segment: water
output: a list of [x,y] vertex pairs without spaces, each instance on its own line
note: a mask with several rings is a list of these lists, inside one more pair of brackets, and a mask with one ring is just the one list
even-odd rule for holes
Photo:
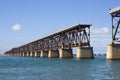
[[120,61],[110,61],[106,60],[105,56],[96,56],[95,59],[87,59],[77,60],[76,58],[68,59],[62,59],[56,58],[52,59],[46,58],[41,58],[23,57],[16,57],[0,56],[0,80],[119,80],[120,78],[119,74],[120,72]]

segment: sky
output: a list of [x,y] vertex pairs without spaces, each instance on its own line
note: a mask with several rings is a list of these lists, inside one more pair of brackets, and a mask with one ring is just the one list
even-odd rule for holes
[[93,46],[94,52],[106,52],[108,43],[111,43],[111,17],[109,13],[108,14],[109,9],[119,6],[120,6],[120,0],[74,0],[0,0],[0,53],[4,53],[4,52],[13,48],[13,47],[17,47],[24,44],[28,43],[37,39],[39,39],[44,36],[46,36],[50,34],[70,26],[77,24],[92,24],[91,29],[91,46]]

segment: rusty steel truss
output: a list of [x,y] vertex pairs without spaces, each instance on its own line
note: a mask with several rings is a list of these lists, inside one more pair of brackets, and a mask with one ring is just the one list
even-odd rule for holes
[[68,48],[82,46],[88,46],[89,48],[90,44],[90,26],[92,25],[82,24],[78,24],[76,25],[71,27],[60,31],[45,37],[29,43],[18,47],[12,49],[6,52],[5,54],[14,53],[26,52],[37,51],[42,51],[40,50],[48,51],[49,49],[56,50],[62,48]]
[[120,42],[120,6],[112,9],[111,8],[109,13],[111,14],[112,20],[112,43],[116,43]]

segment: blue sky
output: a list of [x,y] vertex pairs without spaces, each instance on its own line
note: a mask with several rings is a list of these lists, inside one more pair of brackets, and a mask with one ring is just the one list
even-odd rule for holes
[[67,27],[78,23],[83,24],[92,24],[91,29],[91,44],[94,48],[94,51],[106,51],[107,46],[111,41],[111,18],[108,12],[109,9],[112,8],[119,6],[120,0],[74,0],[0,0],[0,53],[4,53],[5,51],[10,49],[27,43],[33,40],[35,40],[54,32],[59,31],[57,30],[63,29]]

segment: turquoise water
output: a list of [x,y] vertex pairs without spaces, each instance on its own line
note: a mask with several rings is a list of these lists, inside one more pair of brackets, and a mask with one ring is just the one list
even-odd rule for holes
[[96,56],[95,59],[87,59],[77,60],[76,58],[68,59],[63,59],[55,58],[51,59],[47,58],[41,58],[23,57],[16,57],[0,56],[0,80],[119,80],[120,78],[120,61],[110,61],[106,60],[105,56]]

